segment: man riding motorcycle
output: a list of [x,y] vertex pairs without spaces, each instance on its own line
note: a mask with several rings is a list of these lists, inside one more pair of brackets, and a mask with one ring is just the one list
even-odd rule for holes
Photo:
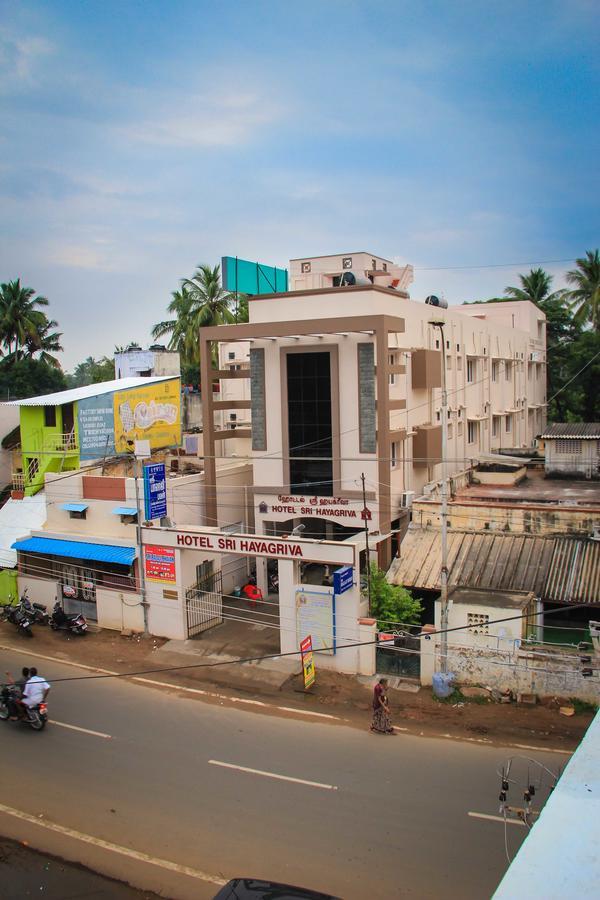
[[22,677],[16,682],[10,672],[6,671],[7,683],[15,686],[18,691],[18,695],[13,694],[9,699],[10,720],[17,720],[21,711],[25,712],[21,699],[25,685],[29,677],[30,673],[29,667],[22,667]]
[[29,677],[24,687],[21,702],[28,710],[33,709],[45,702],[51,688],[50,684],[42,677],[38,675],[37,668],[31,667],[29,670]]

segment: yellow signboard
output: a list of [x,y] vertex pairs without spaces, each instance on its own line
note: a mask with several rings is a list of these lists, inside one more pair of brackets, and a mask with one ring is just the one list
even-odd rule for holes
[[115,450],[117,454],[133,451],[135,440],[149,440],[151,449],[180,446],[181,442],[181,397],[180,380],[176,378],[161,382],[155,382],[138,388],[114,392]]
[[312,639],[310,635],[301,642],[300,647],[302,662],[304,682],[305,689],[311,688],[315,681],[315,669],[312,645]]

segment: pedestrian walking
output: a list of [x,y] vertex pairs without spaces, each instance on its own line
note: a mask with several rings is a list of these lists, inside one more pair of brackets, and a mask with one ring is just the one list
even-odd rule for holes
[[387,695],[388,680],[383,676],[374,687],[373,700],[373,717],[370,729],[373,732],[387,734],[395,734],[391,723],[391,719]]

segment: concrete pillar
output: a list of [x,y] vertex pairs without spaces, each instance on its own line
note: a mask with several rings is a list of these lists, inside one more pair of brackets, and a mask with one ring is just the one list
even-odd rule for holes
[[432,677],[435,671],[437,647],[439,639],[436,635],[435,626],[429,624],[423,626],[420,641],[420,680],[422,685],[432,685]]
[[376,675],[376,653],[377,623],[376,619],[370,618],[361,618],[358,620],[359,630],[359,641],[361,645],[358,648],[358,674],[368,676]]
[[260,589],[264,597],[266,598],[268,594],[268,581],[267,558],[261,557],[256,557],[256,579],[258,588]]

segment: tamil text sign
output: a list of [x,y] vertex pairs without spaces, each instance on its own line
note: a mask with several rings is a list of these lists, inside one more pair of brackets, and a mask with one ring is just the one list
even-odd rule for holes
[[333,576],[334,593],[339,595],[349,590],[353,587],[354,580],[353,573],[354,571],[352,566],[345,566],[334,571]]
[[300,647],[302,662],[304,682],[305,689],[311,688],[315,681],[315,670],[314,657],[312,647],[312,639],[310,635],[301,641]]
[[165,583],[176,583],[176,575],[175,548],[152,545],[147,545],[144,550],[145,570],[146,579],[150,581]]
[[166,468],[164,463],[152,463],[144,466],[144,487],[145,517],[148,520],[159,519],[167,516],[166,479]]
[[258,509],[260,514],[284,515],[288,517],[300,517],[317,516],[331,518],[350,525],[356,523],[360,528],[360,509],[357,501],[352,501],[346,498],[321,496],[276,495],[276,500],[261,494]]

